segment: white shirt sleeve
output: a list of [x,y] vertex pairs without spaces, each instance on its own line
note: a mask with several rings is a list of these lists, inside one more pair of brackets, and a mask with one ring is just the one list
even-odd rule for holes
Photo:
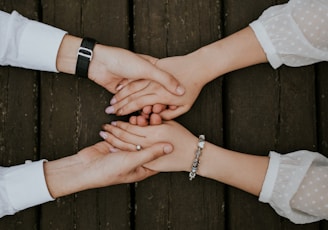
[[0,65],[8,65],[25,68],[46,71],[58,72],[56,68],[56,60],[59,47],[63,38],[66,33],[65,31],[61,30],[45,24],[25,18],[15,11],[10,14],[0,11]]
[[[36,21],[30,20],[22,16],[15,11],[10,14],[0,11],[0,65],[7,65],[45,71],[57,72],[56,65],[56,60],[59,47],[66,32],[62,30],[46,25]],[[21,210],[46,202],[53,200],[48,190],[45,180],[43,166],[44,160],[11,167],[0,167],[0,217],[13,214]]]
[[318,153],[303,150],[283,155],[281,155],[275,152],[270,152],[270,158],[269,165],[259,198],[261,202],[269,203],[278,214],[289,219],[293,222],[299,224],[310,223],[324,219],[328,219],[328,159],[322,155]]
[[53,200],[53,199],[49,193],[44,175],[44,168],[43,170],[44,159],[36,162],[29,162],[28,160],[26,164],[16,166],[8,167],[0,167],[0,217],[3,217],[5,215],[11,215],[17,212],[33,206],[35,206]]
[[322,61],[328,61],[328,0],[290,0],[288,3],[271,7],[263,12],[259,19],[251,23],[250,26],[254,31],[257,38],[265,52],[268,60],[273,68],[277,68],[283,64],[290,66],[302,66],[311,64]]

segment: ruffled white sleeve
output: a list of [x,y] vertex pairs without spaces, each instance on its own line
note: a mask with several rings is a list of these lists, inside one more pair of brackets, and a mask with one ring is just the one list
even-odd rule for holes
[[303,150],[283,155],[281,155],[275,152],[270,152],[270,162],[260,195],[259,200],[270,204],[278,214],[289,219],[293,222],[299,224],[310,223],[324,219],[328,219],[328,159],[322,155],[318,153]]
[[265,52],[268,60],[273,68],[277,68],[283,64],[294,67],[307,65],[322,61],[328,61],[328,0],[290,0],[287,4],[279,5],[271,7],[262,13],[259,19],[251,23],[250,26],[254,31],[257,38]]
[[0,217],[7,215],[11,215],[17,212],[25,209],[31,207],[53,200],[48,190],[46,182],[44,175],[44,167],[43,169],[44,160],[39,160],[41,161],[33,162],[27,161],[26,164],[16,166],[8,167],[0,167]]
[[46,71],[57,72],[56,63],[57,54],[62,40],[66,32],[48,25],[36,21],[30,20],[22,16],[15,11],[10,14],[0,11],[0,65],[8,65],[25,68]]

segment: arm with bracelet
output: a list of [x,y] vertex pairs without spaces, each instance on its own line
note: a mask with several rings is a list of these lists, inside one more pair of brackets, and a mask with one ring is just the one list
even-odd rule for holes
[[118,121],[103,126],[103,130],[100,134],[107,142],[114,146],[113,153],[122,150],[135,151],[137,145],[147,148],[157,143],[167,142],[173,144],[173,152],[145,165],[149,169],[162,172],[182,171],[187,172],[185,181],[197,180],[196,174],[201,177],[205,177],[237,188],[259,197],[259,201],[269,203],[278,214],[300,224],[309,223],[323,219],[328,219],[328,159],[320,154],[303,150],[284,155],[271,151],[269,156],[259,156],[228,150],[205,141],[205,137],[201,135],[197,138],[181,125],[173,121],[167,121],[160,125],[143,127],[124,122]]
[[[173,122],[166,122],[162,125],[159,116],[164,119],[172,119],[189,110],[204,85],[223,74],[242,68],[264,62],[269,62],[273,68],[277,68],[283,64],[296,67],[328,60],[328,28],[325,24],[328,20],[328,2],[324,0],[290,0],[288,3],[271,7],[263,13],[259,19],[253,22],[247,27],[229,36],[183,56],[165,58],[158,61],[157,65],[175,75],[185,86],[187,90],[183,97],[177,98],[165,93],[160,86],[153,82],[142,91],[136,93],[129,91],[127,87],[115,95],[112,101],[112,110],[121,115],[140,109],[144,105],[147,109],[146,116],[141,115],[130,119],[131,124],[119,122],[104,126],[104,130],[100,134],[103,138],[114,146],[113,150],[126,149],[133,149],[135,144],[146,147],[158,142],[168,141],[174,145],[174,152],[170,156],[166,156],[146,165],[153,170],[164,171],[184,171],[190,173],[193,179],[194,173],[235,187],[259,197],[259,201],[267,203],[280,215],[289,219],[295,223],[309,223],[323,219],[328,219],[328,159],[320,154],[303,150],[282,155],[272,151],[268,156],[255,156],[225,149],[207,142],[202,150],[201,154],[197,154],[197,138],[181,126]],[[156,124],[151,120],[155,116],[159,125],[142,127],[136,125],[147,125],[149,116],[151,124]],[[156,103],[167,105],[158,109]],[[179,106],[171,108],[172,101]],[[134,87],[143,82],[133,82]],[[187,65],[189,68],[180,68]]]

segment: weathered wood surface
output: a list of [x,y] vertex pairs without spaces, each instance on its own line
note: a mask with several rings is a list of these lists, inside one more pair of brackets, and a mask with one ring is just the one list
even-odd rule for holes
[[[195,179],[191,184],[186,173],[173,173],[156,176],[138,184],[136,191],[136,202],[137,206],[136,219],[136,229],[224,229],[224,218],[225,213],[224,206],[224,187],[213,181]],[[139,0],[135,2],[135,48],[137,52],[145,52],[158,57],[183,55],[211,42],[217,40],[221,32],[218,28],[220,21],[220,5],[215,1],[196,1],[182,0],[169,2],[165,1]],[[179,119],[185,125],[196,135],[206,132],[208,139],[218,144],[222,144],[222,137],[221,86],[222,81],[218,80],[207,86],[190,112]]]
[[[304,225],[295,225],[277,215],[268,205],[258,202],[257,198],[233,188],[199,177],[190,184],[186,173],[164,173],[136,184],[122,185],[82,192],[0,219],[0,229],[181,229],[319,229],[328,229],[327,222]],[[328,156],[328,63],[322,63],[302,68],[292,68],[284,67],[274,70],[267,64],[236,71],[214,81],[205,87],[190,112],[177,119],[195,134],[205,133],[209,141],[228,148],[252,154],[267,155],[270,150],[285,153],[300,149],[318,151]],[[251,0],[142,0],[128,1],[72,0],[68,1],[42,0],[22,0],[18,1],[0,0],[0,9],[9,12],[15,9],[25,16],[59,27],[74,35],[95,37],[100,43],[126,48],[138,52],[161,57],[183,55],[240,29],[259,16],[263,10],[272,5],[287,1],[260,0],[255,2]],[[46,73],[1,66],[0,71],[0,150],[1,165],[7,166],[23,163],[27,159],[37,160],[43,158],[50,160],[69,155],[99,140],[98,133],[102,124],[118,118],[105,115],[104,110],[111,96],[107,91],[89,81],[62,74]]]

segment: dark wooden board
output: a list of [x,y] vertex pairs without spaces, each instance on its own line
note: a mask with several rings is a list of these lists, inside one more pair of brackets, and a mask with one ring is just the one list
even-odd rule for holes
[[[227,147],[243,152],[261,155],[267,155],[270,150],[274,150],[285,153],[300,149],[316,150],[316,118],[315,89],[314,85],[315,75],[312,66],[305,68],[294,68],[282,67],[278,70],[272,70],[269,65],[259,65],[238,71],[228,75],[225,82],[226,104],[225,112],[227,120],[225,129]],[[234,229],[318,229],[318,224],[306,225],[301,226],[292,224],[284,218],[280,218],[271,208],[266,205],[258,203],[257,198],[232,188],[229,192],[229,226]],[[255,19],[270,5],[274,5],[275,1],[262,1],[251,7],[246,7],[247,3],[252,5],[252,1],[243,1],[245,8],[235,1],[227,1],[225,5],[227,7],[226,32],[229,34],[246,26]]]
[[[275,136],[274,132],[278,113],[277,111],[278,105],[277,101],[279,89],[276,82],[277,76],[268,65],[259,65],[234,72],[225,76],[224,89],[225,106],[224,110],[225,126],[225,143],[227,148],[251,154],[260,154],[267,155],[269,150],[274,148],[274,144]],[[228,210],[228,224],[230,229],[278,229],[279,223],[279,218],[267,205],[259,203],[258,198],[233,188],[229,188],[227,196]],[[237,1],[229,0],[224,2],[225,22],[225,36],[233,33],[247,26],[252,21],[258,18],[262,11],[274,3],[271,1],[262,1],[251,7],[254,1]]]
[[[136,189],[136,229],[224,229],[224,217],[225,213],[224,192],[223,186],[216,182],[200,178],[190,183],[187,173],[174,173],[170,174],[161,174],[137,184]],[[221,32],[218,28],[220,24],[220,2],[207,0],[197,1],[152,1],[136,0],[135,5],[135,13],[134,17],[135,29],[134,36],[135,51],[161,57],[180,55],[186,54],[219,38]],[[217,80],[206,87],[190,112],[177,120],[195,134],[206,133],[209,140],[217,144],[222,144],[222,126],[221,81]]]
[[[82,148],[95,143],[100,140],[98,134],[101,129],[101,125],[117,118],[104,114],[104,108],[108,106],[111,95],[105,90],[91,81],[62,74],[53,74],[43,73],[41,80],[41,106],[42,110],[41,125],[41,148],[44,158],[54,159],[75,153]],[[130,219],[130,185],[121,185],[108,188],[98,189],[82,192],[58,199],[54,202],[44,205],[42,211],[41,228],[46,229],[74,229],[129,229]],[[129,48],[128,6],[127,1],[83,1],[60,2],[56,1],[43,1],[43,14],[44,22],[66,30],[71,34],[82,37],[89,36],[104,44]]]
[[[328,229],[327,221],[304,225],[296,225],[277,215],[269,205],[260,203],[256,197],[214,181],[199,177],[194,182],[189,182],[187,173],[163,173],[138,183],[129,185],[121,185],[81,192],[0,219],[0,229],[180,229],[309,229]],[[267,155],[270,150],[285,153],[300,149],[318,151],[328,157],[328,99],[327,62],[300,68],[282,67],[275,71],[267,64],[260,65],[233,72],[208,84],[203,90],[192,109],[177,120],[196,135],[205,132],[207,140],[215,144],[250,154]],[[214,0],[141,0],[127,1],[76,0],[68,1],[41,0],[7,1],[0,0],[0,9],[9,12],[16,10],[28,18],[36,19],[63,29],[74,35],[95,37],[100,43],[124,48],[158,57],[183,55],[243,28],[259,17],[263,10],[274,4],[288,2],[284,0],[239,1],[235,0],[218,1]],[[50,160],[73,154],[82,148],[100,140],[98,134],[102,124],[119,118],[103,113],[111,97],[110,93],[90,81],[63,74],[46,73],[9,67],[0,67],[0,161],[3,166],[22,164],[26,159],[36,160],[43,158]]]
[[[0,104],[1,117],[0,124],[0,157],[1,165],[6,166],[10,166],[19,164],[23,164],[27,160],[39,160],[39,141],[38,118],[39,114],[38,101],[38,91],[39,86],[38,81],[39,77],[38,72],[10,67],[0,67],[0,85],[1,89]],[[38,225],[38,208],[34,207],[23,211],[13,216],[6,216],[0,220],[0,229],[36,229]],[[18,1],[0,1],[0,8],[4,11],[10,13],[14,10],[27,17],[37,20],[39,16],[38,7],[38,2],[34,0],[28,0],[24,2]]]
[[[317,108],[316,112],[317,116],[317,145],[318,143],[317,151],[324,155],[324,156],[328,157],[328,77],[327,79],[328,71],[328,62],[323,62],[316,65],[316,90]],[[323,220],[325,221],[321,221],[321,230],[328,230],[328,220]]]

